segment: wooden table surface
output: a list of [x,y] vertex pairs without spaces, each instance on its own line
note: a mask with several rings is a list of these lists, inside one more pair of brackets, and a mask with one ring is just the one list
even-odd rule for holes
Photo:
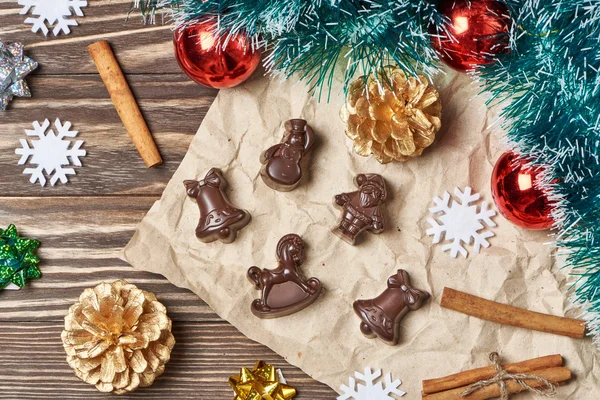
[[[161,276],[136,271],[116,257],[132,235],[136,226],[159,196],[179,164],[217,92],[196,85],[181,72],[173,55],[172,33],[168,25],[144,25],[136,14],[126,21],[132,0],[90,0],[71,35],[45,38],[25,24],[16,0],[0,0],[0,41],[20,41],[26,45],[26,53],[41,65],[27,80],[33,92],[33,98],[13,100],[7,112],[0,112],[0,228],[15,223],[23,236],[39,239],[42,243],[39,253],[43,277],[30,283],[21,291],[0,291],[0,399],[93,399],[110,397],[75,377],[66,361],[60,338],[64,315],[83,290],[105,281],[124,279],[154,293],[168,308],[177,342],[165,373],[152,386],[119,398],[161,398],[228,399],[233,397],[226,380],[243,366],[252,366],[256,360],[263,359],[283,369],[288,381],[299,389],[298,400],[335,399],[333,390],[315,381],[265,347],[249,340],[217,315],[193,293],[174,286]],[[46,119],[72,122],[88,154],[68,184],[45,188],[29,183],[29,176],[23,175],[15,150],[32,122]],[[87,51],[87,45],[101,39],[109,39],[136,96],[165,161],[163,166],[147,170],[121,123]]]

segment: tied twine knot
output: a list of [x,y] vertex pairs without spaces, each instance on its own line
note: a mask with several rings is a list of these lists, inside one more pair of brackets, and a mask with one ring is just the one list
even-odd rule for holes
[[[499,360],[500,358],[498,352],[492,352],[489,357],[498,373],[490,379],[480,381],[473,384],[460,394],[463,398],[485,387],[495,384],[499,384],[501,395],[501,400],[508,400],[510,393],[505,382],[512,380],[514,381],[526,390],[537,393],[539,395],[546,397],[556,397],[556,385],[546,379],[539,376],[528,374],[512,374],[506,371],[501,365]],[[531,387],[525,380],[533,380],[541,383],[540,387]]]

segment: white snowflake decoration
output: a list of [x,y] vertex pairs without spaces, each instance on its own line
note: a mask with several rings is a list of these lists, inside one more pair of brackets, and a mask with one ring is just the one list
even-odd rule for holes
[[406,393],[397,388],[402,384],[399,379],[392,381],[390,373],[386,375],[383,382],[379,379],[382,374],[381,369],[372,372],[370,367],[366,367],[363,374],[355,371],[355,377],[359,380],[365,383],[364,385],[356,382],[354,377],[349,377],[349,386],[341,385],[340,389],[343,393],[336,400],[346,400],[350,399],[361,400],[392,400],[396,398],[390,395],[404,396]]
[[74,11],[77,16],[83,16],[82,7],[87,6],[87,0],[19,0],[18,3],[24,7],[20,12],[21,16],[27,14],[33,7],[32,15],[36,17],[28,17],[25,21],[26,24],[32,24],[32,31],[37,33],[40,29],[47,36],[50,26],[55,25],[52,32],[56,37],[62,30],[66,35],[70,33],[70,26],[78,26],[77,21],[69,18]]
[[473,250],[478,254],[482,246],[486,248],[490,246],[487,238],[494,236],[494,233],[488,230],[482,230],[486,227],[482,223],[483,221],[488,228],[497,226],[490,218],[496,215],[495,211],[489,208],[488,202],[484,201],[479,209],[475,203],[480,199],[479,193],[471,194],[471,187],[466,187],[463,193],[459,188],[455,188],[454,193],[461,203],[453,199],[450,205],[451,195],[445,191],[443,199],[436,197],[432,200],[437,205],[429,209],[438,219],[428,217],[428,222],[432,227],[426,233],[433,236],[433,244],[440,243],[443,234],[445,240],[452,242],[441,247],[443,251],[449,251],[451,257],[457,257],[458,252],[466,258],[468,253],[464,246],[473,243]]
[[37,165],[37,168],[26,168],[23,173],[31,175],[30,182],[34,183],[38,180],[41,186],[45,186],[47,180],[45,174],[50,177],[50,183],[53,187],[58,180],[63,183],[68,183],[67,175],[74,175],[76,171],[72,168],[64,168],[63,166],[69,165],[69,158],[74,166],[82,166],[79,157],[86,156],[86,151],[81,149],[83,141],[78,139],[71,148],[72,141],[63,139],[77,137],[78,131],[70,131],[71,123],[67,122],[63,125],[59,119],[56,119],[54,125],[59,135],[56,135],[52,129],[46,133],[51,123],[46,119],[41,126],[37,121],[33,123],[34,130],[26,130],[27,136],[36,136],[40,139],[31,141],[32,148],[30,147],[28,141],[24,139],[19,140],[23,148],[16,149],[15,153],[22,156],[17,164],[24,165],[31,156],[30,164]]

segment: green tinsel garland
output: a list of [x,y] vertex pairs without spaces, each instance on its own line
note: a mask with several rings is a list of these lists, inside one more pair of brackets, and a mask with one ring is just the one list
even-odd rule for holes
[[432,61],[436,54],[431,47],[429,29],[443,24],[444,19],[438,12],[434,2],[374,0],[177,0],[153,0],[156,6],[170,6],[177,26],[192,24],[200,19],[212,19],[217,26],[217,30],[222,36],[241,34],[247,35],[255,47],[266,47],[268,51],[265,60],[267,70],[289,77],[297,73],[311,86],[311,90],[318,93],[332,82],[337,62],[343,61],[346,67],[345,81],[348,85],[358,71],[362,73],[374,73],[385,65],[397,64],[402,68],[415,74],[426,74],[431,76],[439,70]]
[[8,284],[12,283],[22,288],[28,280],[40,278],[41,274],[38,265],[40,260],[35,253],[40,244],[38,240],[19,237],[15,226],[11,225],[5,230],[0,229],[0,290],[4,289]]
[[554,215],[557,229],[557,245],[566,258],[566,266],[576,278],[572,300],[584,308],[589,330],[594,333],[596,343],[600,344],[600,242],[600,227],[597,222],[600,217],[600,79],[600,1],[565,0],[523,1],[507,0],[513,20],[511,55],[501,56],[497,63],[482,69],[477,74],[486,90],[492,94],[493,102],[503,104],[503,124],[511,143],[520,154],[535,164],[547,167],[544,185],[557,205]]
[[[504,127],[514,149],[533,163],[548,168],[543,180],[557,206],[554,214],[557,232],[557,244],[566,257],[566,266],[577,279],[572,300],[586,310],[587,325],[595,334],[596,343],[600,343],[600,223],[600,132],[600,0],[497,0],[508,4],[513,20],[509,54],[499,56],[497,62],[474,73],[491,97],[490,103],[502,104]],[[358,72],[369,73],[393,61],[410,73],[424,73],[431,76],[436,72],[437,57],[430,45],[431,35],[444,30],[446,21],[436,10],[437,1],[413,0],[161,0],[158,5],[172,7],[177,25],[193,23],[200,18],[213,18],[222,34],[243,33],[252,38],[255,45],[267,47],[266,66],[268,70],[288,77],[296,73],[318,93],[331,81],[336,63],[346,63],[346,83]]]

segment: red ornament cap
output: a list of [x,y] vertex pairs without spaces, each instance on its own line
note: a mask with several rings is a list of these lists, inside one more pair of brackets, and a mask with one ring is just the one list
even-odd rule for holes
[[449,66],[459,71],[464,72],[474,70],[477,66],[489,64],[495,62],[497,54],[504,54],[509,52],[509,33],[511,25],[509,10],[505,3],[497,0],[439,0],[439,10],[449,21],[448,31],[432,32],[431,45],[438,53],[441,59]]
[[554,220],[551,214],[553,207],[544,190],[539,189],[539,181],[543,169],[537,169],[527,168],[524,161],[513,153],[507,152],[500,157],[494,168],[491,181],[493,198],[501,214],[512,223],[523,228],[533,230],[542,230],[549,229],[554,225]]
[[214,33],[214,22],[206,21],[197,23],[178,29],[174,36],[175,54],[181,68],[190,78],[201,85],[212,88],[228,88],[236,86],[248,79],[257,68],[260,62],[260,54],[257,50],[253,51],[246,37],[239,35],[235,35],[228,39],[225,48]]

